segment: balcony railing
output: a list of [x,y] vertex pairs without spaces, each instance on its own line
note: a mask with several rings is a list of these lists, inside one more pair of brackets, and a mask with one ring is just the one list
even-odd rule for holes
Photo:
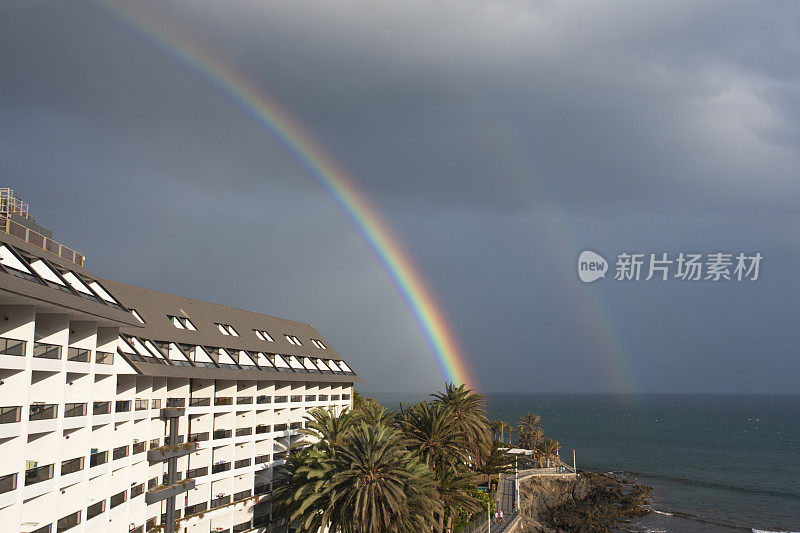
[[[255,433],[258,434],[268,433],[270,430],[270,426],[268,425],[262,424],[258,424],[255,429]],[[276,427],[276,432],[277,430],[277,425]]]
[[26,470],[25,481],[26,486],[48,480],[53,478],[54,464],[38,467]]
[[21,406],[11,406],[7,407],[0,407],[0,424],[11,423],[15,423],[20,421],[21,413]]
[[214,499],[210,501],[209,509],[213,509],[225,505],[229,504],[231,501],[231,496],[230,495],[226,496],[219,497]]
[[108,451],[101,452],[97,452],[90,455],[90,467],[98,466],[104,464],[108,461]]
[[97,351],[95,355],[95,364],[104,364],[109,365],[113,364],[114,360],[114,354],[109,352],[105,352]]
[[294,430],[303,428],[302,427],[302,422],[292,422],[290,425],[290,429]]
[[114,449],[112,455],[113,460],[123,459],[129,455],[129,446],[122,446]]
[[277,403],[285,403],[288,401],[288,397],[284,395],[280,395],[282,396],[275,396],[274,402]]
[[87,413],[87,403],[66,403],[64,410],[64,418],[72,417],[85,416]]
[[296,403],[302,402],[303,398],[303,396],[301,395],[292,395],[291,398],[291,402]]
[[62,476],[83,470],[84,466],[84,457],[81,457],[63,461],[62,460],[61,467],[61,474]]
[[267,404],[271,403],[271,397],[267,395],[259,395],[258,397],[257,395],[256,403],[259,404]]
[[254,432],[252,427],[246,427],[244,428],[237,428],[235,432],[235,434],[237,437],[250,435]]
[[111,410],[111,401],[106,401],[104,402],[93,402],[93,415],[99,415],[110,414]]
[[203,467],[199,468],[187,470],[186,477],[189,478],[195,478],[204,476],[208,474],[208,467]]
[[189,398],[189,407],[210,406],[210,397],[197,397],[195,398]]
[[261,464],[266,463],[270,461],[270,456],[269,454],[266,454],[262,455],[256,456],[254,460],[255,464]]
[[67,354],[67,360],[74,362],[89,362],[91,354],[90,350],[81,348],[69,347]]
[[214,404],[216,405],[220,405],[224,406],[233,405],[233,397],[215,397]]
[[30,407],[30,411],[29,420],[32,421],[53,419],[57,417],[58,409],[58,404],[32,404]]
[[17,488],[17,474],[13,473],[0,477],[0,494],[12,491]]
[[248,458],[247,459],[243,459],[235,461],[234,465],[234,469],[237,469],[247,467],[251,465],[251,460],[252,459]]
[[19,356],[25,356],[25,351],[26,343],[25,341],[0,337],[0,354],[4,355]]
[[222,430],[214,430],[213,434],[213,438],[216,440],[217,439],[221,439],[230,438],[232,434],[232,430],[224,430],[220,429]]
[[316,401],[316,395],[306,395],[305,397],[305,401],[308,402],[312,402]]
[[37,342],[34,342],[33,351],[33,357],[39,358],[52,359],[61,359],[61,346]]
[[246,490],[234,494],[233,497],[233,501],[239,501],[248,498],[252,495],[252,490]]
[[187,470],[186,477],[189,478],[195,478],[204,476],[208,474],[208,467],[203,467],[199,468]]
[[224,472],[230,470],[231,466],[231,462],[221,462],[223,463],[214,464],[212,467],[212,474],[215,474],[220,472]]
[[166,408],[185,408],[185,398],[167,398],[166,403]]
[[200,442],[209,440],[209,433],[207,432],[197,432],[199,433],[194,433],[189,435],[189,441],[192,442]]
[[274,427],[274,431],[276,432],[281,431],[285,431],[288,429],[288,425],[284,423],[282,424],[275,424]]
[[238,405],[251,404],[253,403],[253,397],[251,396],[249,397],[238,397],[237,399],[237,403]]

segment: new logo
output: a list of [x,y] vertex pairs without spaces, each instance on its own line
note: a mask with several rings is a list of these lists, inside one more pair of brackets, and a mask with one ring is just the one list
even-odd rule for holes
[[602,256],[592,251],[586,250],[580,253],[578,260],[578,275],[581,281],[585,283],[590,283],[600,278],[605,278],[605,274],[608,269],[608,263]]

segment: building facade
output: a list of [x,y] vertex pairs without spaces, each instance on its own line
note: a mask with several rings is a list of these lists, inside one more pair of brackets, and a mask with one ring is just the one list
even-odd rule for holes
[[57,243],[35,223],[21,224],[18,202],[7,189],[0,191],[0,518],[1,530],[29,533],[162,531],[172,515],[177,523],[176,531],[197,533],[282,531],[286,528],[271,516],[270,498],[273,475],[291,444],[297,441],[308,409],[321,406],[350,407],[353,384],[360,379],[313,326],[96,278],[83,266],[84,256]]

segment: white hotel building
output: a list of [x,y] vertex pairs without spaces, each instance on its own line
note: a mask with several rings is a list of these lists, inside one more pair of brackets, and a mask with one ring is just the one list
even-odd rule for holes
[[306,412],[316,406],[349,406],[356,376],[314,326],[100,279],[83,267],[83,256],[53,241],[50,232],[36,223],[8,188],[0,192],[0,531],[32,533],[131,532],[165,531],[171,513],[177,522],[176,531],[197,533],[285,531],[271,516],[270,499],[272,476],[290,444],[296,440]]

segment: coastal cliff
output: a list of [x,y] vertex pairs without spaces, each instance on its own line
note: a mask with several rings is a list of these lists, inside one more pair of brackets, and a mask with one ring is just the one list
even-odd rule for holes
[[646,514],[645,506],[651,489],[645,486],[633,484],[625,480],[598,473],[580,472],[579,477],[532,477],[522,480],[520,484],[520,519],[514,533],[545,533],[565,531],[610,531],[613,526],[621,521]]

